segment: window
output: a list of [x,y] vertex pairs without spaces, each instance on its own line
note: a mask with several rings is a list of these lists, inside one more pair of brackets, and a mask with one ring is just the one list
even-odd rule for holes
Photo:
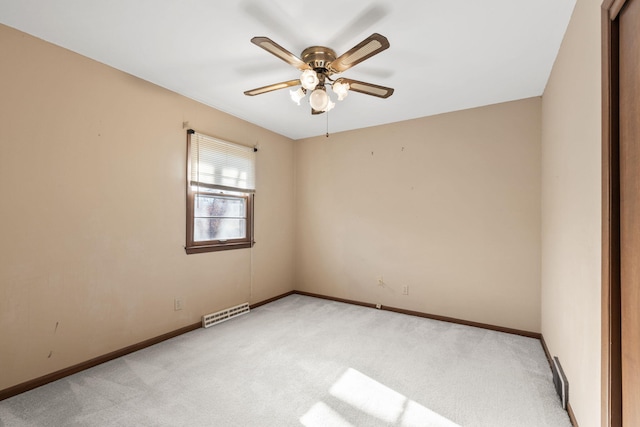
[[248,248],[253,245],[253,202],[255,187],[255,153],[253,148],[227,142],[188,130],[187,135],[187,210],[186,245],[185,250],[189,254],[231,249]]

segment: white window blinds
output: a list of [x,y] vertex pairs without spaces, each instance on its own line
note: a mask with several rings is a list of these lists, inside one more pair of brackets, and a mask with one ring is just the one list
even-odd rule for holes
[[205,135],[190,131],[188,135],[191,139],[190,166],[190,185],[195,186],[217,188],[223,187],[251,193],[255,190],[255,152],[253,148],[227,142]]

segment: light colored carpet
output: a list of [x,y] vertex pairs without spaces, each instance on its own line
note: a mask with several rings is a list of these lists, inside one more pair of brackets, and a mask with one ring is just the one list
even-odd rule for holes
[[405,426],[570,427],[570,422],[553,388],[550,370],[539,340],[297,295],[292,295],[253,310],[248,314],[207,329],[200,329],[0,402],[0,426],[367,426]]

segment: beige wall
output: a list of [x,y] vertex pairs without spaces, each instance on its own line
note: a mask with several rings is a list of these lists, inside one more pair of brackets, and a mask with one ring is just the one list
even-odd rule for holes
[[[247,301],[257,302],[293,289],[293,145],[292,141],[141,80],[9,28],[0,25],[0,261],[0,390],[5,388],[199,321],[202,314]],[[257,164],[256,235],[255,249],[192,255],[185,255],[185,133],[183,120],[201,132],[248,145],[260,142]],[[175,297],[184,299],[184,310],[174,312]]]
[[[296,288],[305,291],[537,332],[540,328],[540,98],[524,100],[332,135],[297,141],[295,151],[296,177]],[[402,295],[403,286],[409,286],[409,295]],[[382,275],[385,287],[377,285]]]
[[551,354],[559,357],[570,383],[570,403],[581,427],[600,426],[600,356],[601,188],[601,179],[600,22],[600,0],[578,0],[575,10],[543,97],[542,114],[542,331]]

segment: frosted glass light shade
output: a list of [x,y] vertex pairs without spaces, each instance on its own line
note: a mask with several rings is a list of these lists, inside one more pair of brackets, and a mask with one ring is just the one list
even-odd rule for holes
[[312,90],[315,89],[319,82],[319,79],[316,72],[312,70],[306,70],[301,74],[300,80],[302,87],[308,90]]
[[329,98],[325,90],[321,89],[316,89],[310,94],[309,102],[312,108],[317,111],[324,111],[327,107],[329,102]]
[[332,84],[332,91],[338,95],[338,100],[340,101],[342,100],[348,95],[349,85],[348,83],[342,83],[338,81]]
[[298,90],[290,90],[290,95],[292,100],[298,105],[300,105],[300,101],[303,97],[304,98],[306,91],[302,88],[298,88]]
[[329,98],[327,106],[324,111],[327,112],[331,110],[335,107],[336,104]]

